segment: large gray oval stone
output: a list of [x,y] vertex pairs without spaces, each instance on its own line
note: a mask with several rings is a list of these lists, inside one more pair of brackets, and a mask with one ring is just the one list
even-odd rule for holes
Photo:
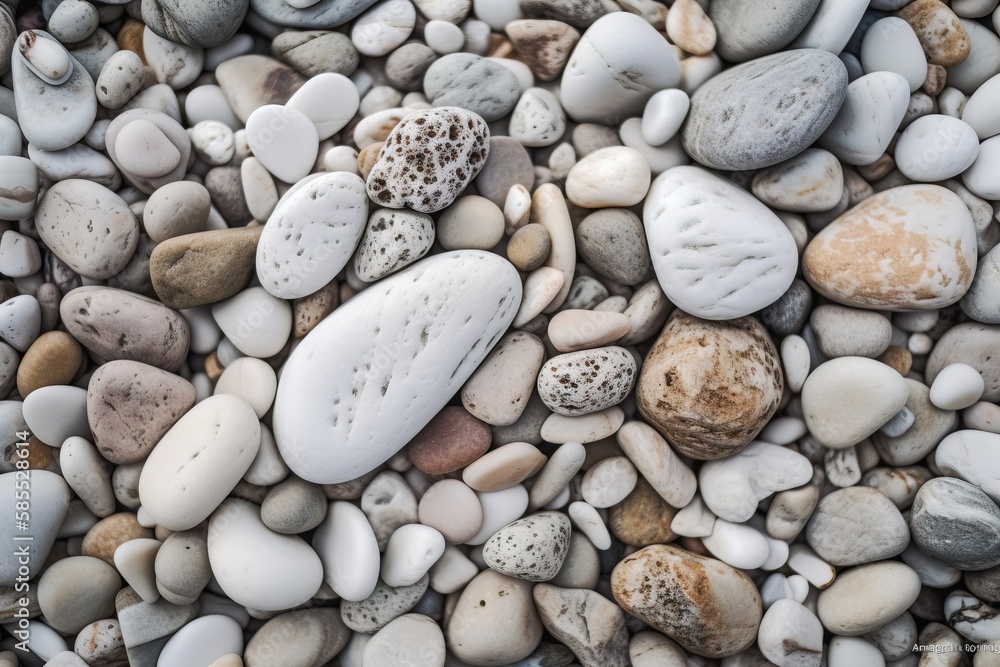
[[691,107],[682,137],[684,150],[700,163],[716,169],[749,170],[771,166],[797,155],[814,143],[834,119],[846,95],[848,82],[847,69],[836,55],[820,50],[799,49],[763,57],[724,71],[701,86],[691,99]]
[[979,488],[967,482],[952,477],[938,477],[925,483],[915,497],[910,516],[910,528],[913,541],[927,555],[948,565],[964,570],[981,570],[1000,564],[1000,508]]

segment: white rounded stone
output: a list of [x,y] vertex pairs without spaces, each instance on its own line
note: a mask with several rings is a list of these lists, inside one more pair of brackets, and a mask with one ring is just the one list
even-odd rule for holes
[[445,539],[439,531],[432,527],[420,524],[407,524],[396,529],[390,538],[383,557],[380,576],[387,585],[394,587],[410,586],[420,580],[445,552]]
[[330,505],[327,515],[314,534],[312,544],[324,566],[326,583],[344,600],[358,602],[369,597],[378,582],[380,566],[378,541],[368,519],[362,510],[352,503],[345,501],[333,501]]
[[953,363],[940,370],[931,385],[929,397],[931,402],[937,407],[943,410],[962,410],[975,404],[981,397],[985,388],[985,383],[981,373],[968,364],[960,363]]
[[277,178],[288,183],[294,183],[309,174],[318,156],[319,137],[316,126],[308,116],[293,107],[271,104],[259,107],[252,112],[246,121],[246,138],[252,152],[265,168]]
[[270,365],[259,359],[252,357],[240,357],[227,366],[217,381],[213,395],[229,394],[237,396],[244,400],[252,407],[258,418],[263,418],[272,405],[277,386],[277,377]]
[[351,32],[351,39],[358,52],[366,56],[378,57],[387,55],[407,40],[414,28],[416,20],[416,11],[410,0],[383,0],[363,13],[354,23]]
[[360,96],[356,85],[350,78],[338,73],[324,72],[310,78],[294,93],[285,106],[301,112],[315,124],[319,140],[328,139],[345,127],[358,111],[360,104]]
[[911,93],[919,89],[927,76],[927,65],[920,42],[910,24],[898,17],[888,17],[877,21],[867,29],[861,44],[860,59],[865,71],[869,73],[883,71],[895,72],[906,78]]
[[212,315],[228,340],[243,354],[260,358],[270,357],[281,351],[291,334],[292,322],[292,308],[288,301],[276,297],[270,294],[262,287],[250,287],[230,298],[212,305]]
[[651,146],[660,146],[664,144],[676,135],[684,121],[690,108],[690,99],[686,92],[679,89],[666,89],[655,93],[646,104],[641,119],[641,132],[643,140]]
[[995,200],[1000,199],[1000,186],[997,182],[995,175],[1000,167],[1000,137],[993,137],[980,144],[978,154],[974,162],[962,175],[962,181],[968,189],[978,196],[988,200]]
[[979,152],[979,141],[974,129],[962,120],[941,114],[931,114],[917,119],[904,130],[897,141],[894,156],[897,167],[909,179],[919,182],[934,182],[943,181],[961,174],[975,162]]
[[194,665],[212,665],[219,659],[231,654],[242,655],[244,646],[243,637],[243,629],[238,622],[229,616],[221,614],[210,614],[192,620],[170,637],[162,649],[157,660],[157,667],[190,667]]
[[573,204],[586,208],[627,207],[640,203],[647,194],[651,177],[649,165],[640,153],[634,149],[623,146],[610,146],[587,154],[574,165],[566,178],[566,196]]
[[869,165],[884,154],[907,111],[909,103],[909,84],[904,77],[894,72],[872,72],[849,83],[847,95],[836,117],[820,138],[819,144],[849,165]]
[[[656,276],[667,297],[680,308],[694,316],[712,320],[735,319],[759,310],[777,300],[792,283],[797,269],[798,254],[794,238],[778,217],[749,193],[701,168],[684,166],[668,170],[655,180],[645,201],[643,216]],[[739,227],[731,224],[735,216],[741,220]]]

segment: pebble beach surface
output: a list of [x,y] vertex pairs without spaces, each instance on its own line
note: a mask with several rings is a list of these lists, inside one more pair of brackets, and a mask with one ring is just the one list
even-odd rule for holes
[[0,0],[0,667],[1000,667],[1000,7],[989,0]]

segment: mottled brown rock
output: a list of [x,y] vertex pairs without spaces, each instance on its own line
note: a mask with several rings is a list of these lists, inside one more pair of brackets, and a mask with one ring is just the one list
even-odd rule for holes
[[891,367],[901,375],[905,376],[910,370],[912,363],[912,355],[906,347],[900,346],[891,346],[877,358],[879,361]]
[[6,471],[14,470],[18,461],[27,461],[29,470],[45,470],[56,473],[61,474],[58,462],[58,456],[54,449],[34,436],[30,436],[27,441],[27,458],[18,453],[26,448],[17,448],[17,439],[12,435],[13,440],[3,450],[2,462],[0,462],[0,468]]
[[139,362],[121,360],[107,363],[96,370],[89,381],[87,401],[88,420],[94,437],[94,443],[103,457],[116,464],[127,464],[142,461],[176,421],[195,404],[196,392],[193,385],[179,376]]
[[83,362],[83,350],[74,338],[65,332],[51,331],[38,337],[25,353],[17,370],[17,385],[19,394],[24,397],[40,387],[70,384]]
[[445,474],[463,468],[483,455],[490,447],[492,436],[489,426],[470,414],[463,407],[449,406],[441,410],[410,442],[407,450],[411,460],[416,467],[428,474]]
[[511,21],[504,28],[511,43],[518,54],[531,69],[537,78],[543,81],[552,81],[560,75],[574,47],[581,37],[580,33],[571,26],[560,21],[527,19]]
[[968,291],[975,273],[977,259],[975,226],[968,208],[957,195],[939,185],[917,184],[892,188],[869,197],[837,218],[816,235],[806,248],[802,260],[803,274],[812,287],[828,298],[849,306],[890,310],[938,309],[955,303]]
[[971,50],[971,41],[967,31],[953,11],[945,4],[937,0],[916,0],[903,8],[896,15],[906,21],[914,30],[928,60],[932,64],[947,67],[958,65],[966,60]]
[[720,658],[735,654],[749,647],[755,641],[762,614],[762,604],[756,586],[746,574],[718,560],[699,556],[675,547],[664,545],[651,545],[625,558],[614,568],[611,578],[611,588],[615,599],[626,611],[675,640],[687,650],[711,658]]
[[116,39],[119,49],[132,51],[139,55],[144,65],[148,64],[144,55],[143,42],[144,23],[128,17],[122,25],[117,35]]
[[150,272],[154,289],[162,302],[170,308],[185,309],[214,303],[233,296],[247,285],[254,273],[257,245],[263,230],[262,226],[200,232],[171,238],[157,245],[150,258]]
[[84,537],[81,548],[82,555],[95,557],[103,560],[114,567],[114,552],[123,543],[134,539],[154,537],[154,531],[140,525],[135,514],[131,512],[120,512],[102,519],[89,530]]
[[383,141],[377,141],[370,144],[360,151],[358,155],[358,166],[361,177],[366,180],[371,172],[380,151],[385,142]]
[[305,78],[291,68],[270,57],[251,54],[229,59],[218,66],[215,73],[219,84],[229,103],[238,118],[245,123],[252,112],[262,106],[269,104],[283,105],[305,82]]
[[637,484],[631,493],[623,500],[609,509],[608,526],[616,538],[626,544],[637,547],[643,547],[655,544],[664,544],[674,540],[677,536],[671,529],[671,523],[678,510],[667,503],[662,498],[643,477],[639,477]]
[[330,312],[337,308],[340,302],[338,285],[335,280],[311,295],[293,301],[293,337],[298,338],[303,337],[319,324]]
[[741,450],[759,433],[776,411],[783,391],[783,377],[777,350],[766,330],[755,318],[747,317],[726,321],[705,321],[678,310],[671,316],[647,356],[637,383],[635,395],[639,411],[680,453],[701,460],[722,458]]

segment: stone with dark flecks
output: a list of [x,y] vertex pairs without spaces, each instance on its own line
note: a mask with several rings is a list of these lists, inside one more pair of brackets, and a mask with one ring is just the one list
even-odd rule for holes
[[836,55],[817,49],[799,49],[766,56],[726,70],[701,86],[691,97],[691,108],[682,134],[684,149],[698,162],[711,168],[733,170],[751,170],[773,165],[793,157],[813,144],[834,119],[847,93],[848,78],[846,68]]
[[631,354],[622,347],[606,347],[567,353],[550,359],[543,364],[537,380],[538,391],[543,401],[553,412],[567,416],[579,416],[605,409],[621,402],[634,386],[636,375],[636,363]]
[[360,279],[367,281],[375,281],[400,269],[422,258],[432,247],[435,236],[435,230],[432,218],[427,214],[401,209],[378,209],[371,214],[354,255],[354,269]]
[[812,306],[812,293],[806,282],[800,278],[796,278],[786,292],[776,301],[759,312],[757,317],[774,338],[778,339],[800,332],[807,320]]
[[497,531],[483,546],[483,559],[489,567],[503,574],[531,581],[548,581],[557,575],[568,553],[571,525],[567,516],[559,512],[541,512],[515,521]]
[[369,597],[358,602],[342,601],[340,606],[341,618],[351,630],[368,634],[375,633],[394,619],[410,611],[421,599],[428,588],[429,578],[425,575],[416,583],[409,586],[391,587],[380,580]]

